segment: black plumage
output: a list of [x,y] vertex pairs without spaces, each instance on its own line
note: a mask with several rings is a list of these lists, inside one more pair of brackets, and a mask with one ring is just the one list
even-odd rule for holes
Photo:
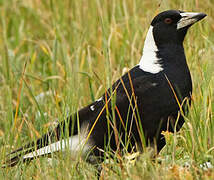
[[145,41],[143,55],[139,64],[133,68],[114,83],[112,87],[106,91],[100,99],[81,109],[75,114],[58,124],[56,128],[46,134],[40,139],[21,148],[9,154],[6,166],[13,166],[21,160],[26,161],[64,149],[66,143],[62,139],[67,134],[71,144],[69,146],[72,151],[83,149],[83,154],[88,152],[98,157],[103,157],[103,151],[107,144],[113,151],[117,151],[119,147],[123,147],[126,142],[129,141],[128,151],[137,145],[141,147],[144,142],[148,146],[156,147],[158,152],[162,149],[165,144],[165,140],[161,132],[167,130],[171,132],[178,131],[184,123],[184,119],[183,115],[186,113],[187,103],[191,101],[192,83],[190,73],[186,61],[183,45],[183,41],[189,27],[196,22],[204,18],[206,15],[202,13],[187,13],[182,11],[172,10],[168,10],[157,15],[152,22]]

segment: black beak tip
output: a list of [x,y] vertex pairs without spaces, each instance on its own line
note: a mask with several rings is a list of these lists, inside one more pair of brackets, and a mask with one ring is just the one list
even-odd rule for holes
[[198,17],[198,21],[206,17],[208,15],[204,13],[199,13],[197,19]]

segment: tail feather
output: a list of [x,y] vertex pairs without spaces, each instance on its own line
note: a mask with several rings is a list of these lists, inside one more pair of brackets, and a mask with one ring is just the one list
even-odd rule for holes
[[58,141],[47,146],[41,148],[34,151],[32,151],[28,153],[23,156],[23,159],[35,158],[41,156],[47,155],[51,153],[58,152],[56,151],[63,150],[64,148],[64,140],[61,141],[63,142],[59,141]]
[[4,164],[3,167],[12,167],[19,163],[20,162],[28,162],[32,160],[41,156],[45,156],[55,152],[62,151],[64,151],[67,147],[70,151],[75,152],[77,152],[82,151],[83,153],[90,149],[89,143],[86,143],[86,139],[87,133],[81,133],[77,135],[72,136],[66,139],[60,139],[60,140],[53,134],[48,134],[50,133],[46,134],[42,137],[43,138],[38,139],[35,143],[33,142],[26,145],[14,151],[7,155],[7,159]]
[[48,145],[34,151],[32,151],[28,153],[23,156],[23,159],[35,158],[41,156],[50,154],[56,152],[60,151],[64,151],[67,147],[70,151],[75,152],[77,152],[81,150],[84,152],[88,150],[89,146],[85,145],[86,139],[78,135],[74,135],[76,136],[69,137],[68,139],[63,139]]
[[12,167],[16,165],[17,165],[22,159],[24,163],[25,162],[32,160],[33,159],[24,159],[22,158],[23,154],[27,152],[28,151],[24,152],[24,151],[17,154],[14,156],[13,157],[14,152],[13,154],[8,154],[6,158],[8,159],[3,163],[2,168],[11,167]]
[[3,168],[16,166],[14,165],[18,164],[19,160],[20,162],[20,157],[16,156],[12,158],[5,161],[2,167]]
[[51,139],[53,140],[54,139],[54,135],[50,132],[46,134],[41,138],[36,141],[37,142],[32,142],[18,149],[17,149],[6,155],[6,159],[7,159],[4,163],[2,167],[12,167],[19,163],[21,161],[26,162],[31,160],[35,158],[35,157],[28,158],[24,158],[26,155],[48,145],[49,144]]
[[51,137],[52,141],[54,136],[49,133],[46,134],[42,136],[44,137],[42,137],[35,142],[32,142],[28,144],[13,151],[8,154],[7,156],[9,156],[16,153],[26,151],[26,152],[30,152],[33,151],[34,148],[38,149],[49,144],[50,139]]

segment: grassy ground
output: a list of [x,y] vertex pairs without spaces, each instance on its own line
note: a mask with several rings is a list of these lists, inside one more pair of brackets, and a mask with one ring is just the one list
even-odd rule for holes
[[[103,164],[104,169],[101,178],[108,179],[214,179],[214,169],[208,169],[204,163],[209,161],[214,165],[214,67],[214,2],[210,0],[190,0],[186,1],[178,0],[173,1],[167,0],[123,0],[77,0],[49,0],[45,1],[39,0],[0,0],[0,142],[0,164],[4,159],[5,155],[12,150],[33,139],[39,137],[49,128],[54,125],[56,120],[63,120],[67,115],[88,104],[98,97],[119,77],[128,69],[137,64],[140,58],[147,29],[151,20],[158,12],[168,9],[178,9],[204,12],[209,15],[206,19],[192,27],[187,36],[185,42],[186,55],[193,79],[194,88],[193,95],[194,100],[184,126],[180,132],[176,134],[165,133],[167,138],[167,145],[156,160],[151,160],[150,151],[140,154],[125,155],[118,164],[113,158]],[[27,165],[21,164],[15,168],[0,169],[0,179],[96,179],[94,167],[81,160],[73,160],[67,153],[55,157],[51,163],[45,158],[38,159]],[[46,93],[45,98],[37,98],[40,93]]]

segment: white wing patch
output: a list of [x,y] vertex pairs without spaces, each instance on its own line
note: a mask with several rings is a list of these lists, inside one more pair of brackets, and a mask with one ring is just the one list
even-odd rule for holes
[[94,105],[91,105],[90,107],[91,111],[94,111],[95,109]]
[[95,101],[102,101],[103,100],[103,96],[100,97],[100,98]]
[[157,54],[155,53],[159,50],[158,49],[155,42],[153,34],[153,26],[150,26],[149,30],[148,30],[144,45],[143,52],[143,54],[140,61],[139,66],[143,71],[149,72],[154,74],[159,72],[163,70],[163,69],[159,63],[160,58],[157,58]]
[[[94,111],[95,110],[95,106],[93,105],[90,106],[91,111]],[[95,101],[97,102],[102,101],[103,100],[103,96],[101,97],[100,98]]]
[[157,83],[152,83],[152,86],[157,86],[159,84]]

